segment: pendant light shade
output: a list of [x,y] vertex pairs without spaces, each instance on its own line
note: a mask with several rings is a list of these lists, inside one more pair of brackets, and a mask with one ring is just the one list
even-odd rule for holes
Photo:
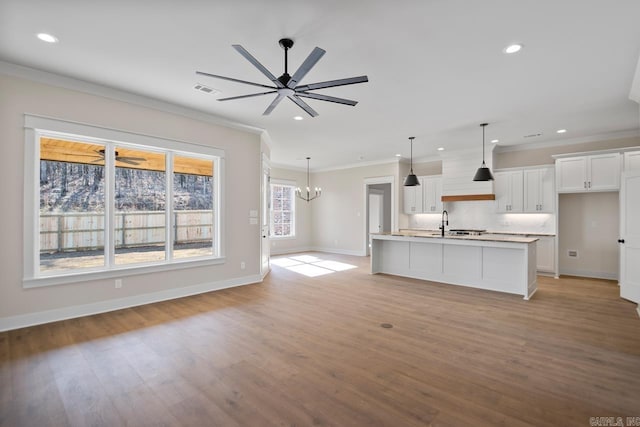
[[489,168],[486,166],[484,154],[485,140],[485,128],[489,123],[484,123],[480,125],[483,131],[483,146],[482,150],[483,158],[481,167],[477,170],[474,176],[473,181],[490,181],[495,180]]
[[410,142],[411,146],[410,167],[410,173],[406,178],[404,182],[404,186],[418,186],[421,184],[420,183],[417,177],[414,173],[412,167],[412,147],[413,141],[416,137],[409,137]]
[[295,192],[297,197],[307,202],[309,202],[321,196],[322,192],[322,189],[318,187],[314,187],[313,194],[310,187],[310,171],[309,167],[310,157],[306,157],[307,163],[307,182],[306,193],[298,187]]

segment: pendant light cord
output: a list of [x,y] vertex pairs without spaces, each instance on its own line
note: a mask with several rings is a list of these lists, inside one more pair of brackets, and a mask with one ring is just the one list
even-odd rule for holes
[[413,140],[416,138],[414,137],[409,137],[410,141],[410,171],[412,172],[410,172],[413,176],[412,161],[412,152]]
[[482,147],[483,160],[482,164],[485,165],[486,165],[485,160],[485,128],[487,125],[487,123],[483,123],[485,124],[481,124],[482,129],[483,133],[483,149]]

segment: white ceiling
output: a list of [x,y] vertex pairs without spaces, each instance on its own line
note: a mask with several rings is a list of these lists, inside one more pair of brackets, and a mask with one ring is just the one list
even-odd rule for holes
[[[272,141],[272,162],[304,168],[306,155],[312,156],[312,167],[319,168],[390,159],[397,153],[409,156],[408,136],[415,136],[414,153],[416,157],[436,156],[441,145],[448,151],[479,146],[482,137],[478,123],[488,121],[487,140],[498,138],[505,146],[576,138],[639,129],[638,104],[628,98],[640,50],[640,1],[636,0],[484,0],[409,0],[393,2],[386,0],[274,0],[146,1],[0,0],[0,59],[168,101],[267,130]],[[283,73],[283,52],[277,40],[287,36],[296,42],[289,56],[290,75],[316,45],[328,51],[301,83],[368,75],[368,83],[322,90],[317,92],[360,101],[354,108],[310,99],[308,103],[321,114],[313,119],[286,99],[268,116],[261,116],[274,95],[218,103],[217,98],[258,92],[253,87],[195,75],[195,69],[269,85],[269,81],[230,46],[239,43],[277,76]],[[202,83],[223,91],[214,97],[194,90],[194,83]],[[38,31],[54,34],[61,41],[51,46],[36,39]],[[522,52],[505,56],[501,49],[513,42],[524,43]],[[542,137],[523,139],[524,134],[543,133]],[[569,129],[563,136],[554,133],[559,128]],[[301,122],[291,119],[297,114],[306,117]]]

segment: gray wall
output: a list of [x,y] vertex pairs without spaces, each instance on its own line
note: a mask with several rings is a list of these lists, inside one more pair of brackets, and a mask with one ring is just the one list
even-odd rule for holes
[[[260,135],[230,128],[145,106],[141,103],[117,100],[121,95],[114,91],[113,97],[100,96],[0,74],[0,138],[3,154],[0,158],[0,180],[3,184],[3,206],[0,233],[3,242],[0,269],[2,276],[0,291],[0,322],[13,317],[51,310],[72,308],[78,306],[95,306],[107,302],[159,292],[170,293],[180,288],[217,282],[233,282],[243,278],[260,277],[260,234],[258,225],[249,225],[249,210],[260,210],[261,153]],[[110,128],[217,147],[225,150],[225,206],[226,260],[224,264],[129,276],[124,278],[123,288],[115,289],[113,279],[96,280],[30,289],[23,288],[23,183],[26,172],[23,159],[25,143],[24,113],[46,116]],[[246,262],[246,269],[241,271],[240,262]]]

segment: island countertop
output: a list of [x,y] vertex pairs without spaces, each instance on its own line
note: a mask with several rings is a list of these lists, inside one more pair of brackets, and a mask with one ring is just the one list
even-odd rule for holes
[[405,231],[391,232],[371,233],[371,237],[378,236],[411,237],[415,237],[435,239],[469,240],[476,241],[500,242],[519,243],[533,243],[540,239],[536,237],[530,237],[515,235],[485,233],[480,235],[446,235],[443,237],[439,231]]

